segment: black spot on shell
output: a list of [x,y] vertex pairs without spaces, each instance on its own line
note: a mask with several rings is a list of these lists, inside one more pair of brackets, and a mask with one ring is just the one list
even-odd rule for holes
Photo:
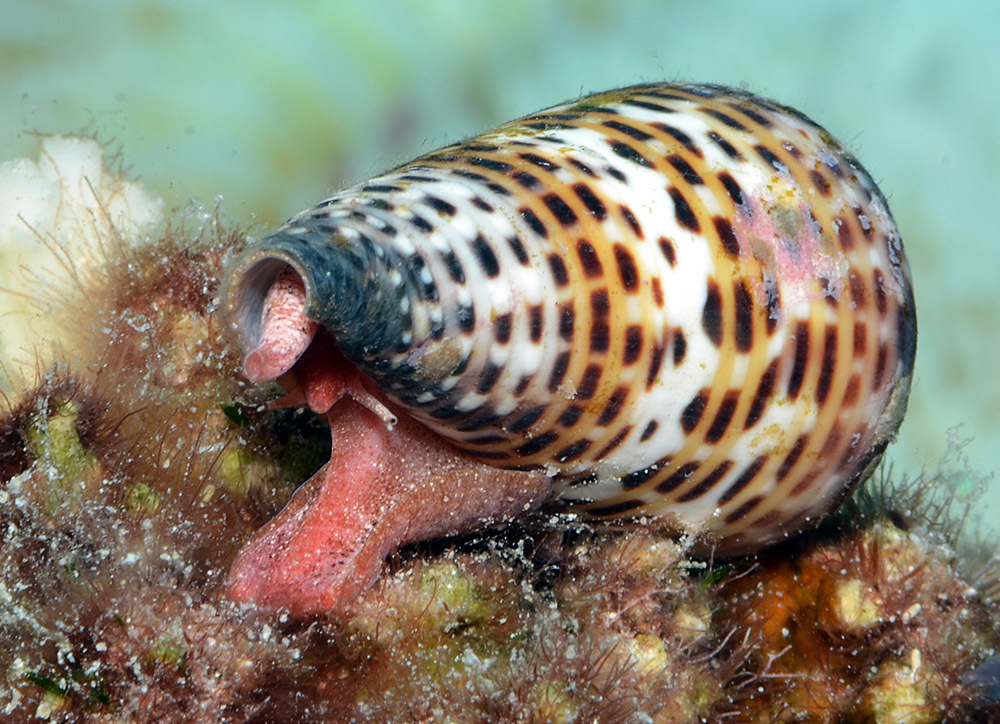
[[753,302],[751,294],[745,283],[741,280],[735,280],[734,285],[735,315],[735,336],[737,349],[745,353],[751,351],[753,344]]
[[673,363],[675,367],[679,366],[684,360],[686,353],[686,339],[682,329],[678,328],[674,332],[672,336],[672,345]]
[[456,317],[461,331],[467,333],[472,331],[475,326],[475,314],[474,307],[470,305],[460,305],[456,310]]
[[476,386],[476,391],[480,394],[486,394],[492,389],[503,370],[503,366],[488,362],[485,366]]
[[620,430],[610,441],[593,456],[593,460],[597,462],[605,458],[622,444],[633,427],[629,425]]
[[719,179],[732,201],[738,206],[744,205],[745,201],[741,187],[729,172],[723,172],[717,175]]
[[449,419],[453,419],[463,415],[464,411],[452,406],[444,406],[432,411],[430,415],[436,419],[444,420]]
[[705,182],[702,178],[682,156],[674,154],[667,157],[667,161],[680,173],[685,182],[694,185],[700,185]]
[[606,320],[594,320],[591,327],[590,342],[590,351],[598,353],[605,352],[609,349],[610,341],[610,327]]
[[888,350],[885,344],[880,346],[877,354],[875,370],[873,376],[873,380],[872,384],[874,389],[880,388],[883,382],[888,362]]
[[639,128],[614,120],[610,120],[603,123],[604,126],[621,132],[636,140],[643,141],[650,140],[652,136]]
[[863,234],[870,243],[873,239],[875,230],[870,217],[860,205],[852,205],[852,209],[857,217],[858,224],[861,229]]
[[568,370],[572,352],[564,351],[557,356],[553,363],[547,387],[549,391],[555,393],[563,381]]
[[548,230],[533,211],[527,207],[521,207],[518,212],[522,219],[526,222],[533,232],[543,238],[548,238]]
[[489,178],[482,174],[462,169],[455,169],[451,172],[457,176],[482,183],[489,183]]
[[735,160],[738,160],[742,158],[740,154],[731,143],[714,131],[710,131],[707,135],[712,141],[716,143],[719,147],[726,155]]
[[678,188],[672,186],[668,188],[668,192],[674,204],[675,217],[678,223],[683,227],[695,233],[700,232],[700,224],[692,209],[684,196]]
[[648,168],[652,168],[655,166],[634,148],[630,145],[619,141],[609,140],[608,142],[615,154],[635,164]]
[[778,360],[774,360],[770,364],[762,376],[759,383],[744,424],[744,429],[749,429],[759,421],[767,404],[770,400],[772,391],[778,368]]
[[588,166],[584,163],[574,158],[568,158],[569,163],[587,175],[593,178],[597,178],[597,174]]
[[686,133],[675,127],[661,123],[653,123],[652,126],[665,132],[679,142],[691,153],[699,158],[703,157],[703,152]]
[[650,438],[655,433],[658,428],[659,424],[656,420],[651,420],[647,425],[640,437],[640,442],[644,442]]
[[773,125],[770,120],[746,104],[733,104],[734,109],[740,112],[753,120],[765,128],[769,128]]
[[553,443],[558,439],[558,434],[553,431],[549,431],[516,448],[516,453],[521,456],[530,456],[536,454]]
[[586,400],[592,398],[596,392],[597,386],[603,370],[601,365],[595,364],[589,364],[585,370],[580,383],[577,388],[577,399]]
[[488,213],[491,213],[495,211],[494,207],[479,196],[474,196],[471,200],[474,205],[481,210]]
[[781,481],[788,475],[803,452],[808,441],[808,435],[803,434],[798,438],[792,448],[783,461],[776,473],[776,480]]
[[575,308],[571,302],[561,307],[559,318],[559,331],[560,337],[568,341],[572,340],[574,335],[575,317]]
[[655,90],[652,88],[642,88],[642,94],[644,95],[672,101],[680,101],[686,103],[690,101],[688,97],[679,94],[666,91]]
[[606,207],[587,184],[583,183],[577,183],[571,187],[584,204],[593,218],[599,221],[603,221],[607,216]]
[[715,444],[719,442],[725,434],[732,419],[738,404],[740,396],[740,390],[729,390],[726,393],[719,407],[715,417],[711,425],[705,435],[705,441],[711,444]]
[[537,343],[541,340],[543,329],[543,309],[540,304],[529,307],[529,333],[532,342]]
[[873,279],[875,294],[876,307],[880,316],[883,317],[886,315],[888,308],[888,297],[885,285],[885,280],[884,275],[880,268],[876,267],[873,274]]
[[796,325],[795,338],[795,346],[793,366],[787,386],[788,397],[793,401],[797,398],[801,388],[809,355],[809,326],[807,321],[801,321]]
[[622,477],[621,481],[621,485],[624,490],[630,490],[635,489],[654,477],[664,467],[669,463],[669,458],[665,458],[642,469],[630,472]]
[[606,426],[612,423],[618,415],[628,395],[628,388],[624,387],[617,387],[607,401],[597,421],[598,426]]
[[581,263],[582,268],[586,277],[591,278],[600,277],[603,273],[603,268],[594,246],[587,239],[579,239],[577,243],[577,253]]
[[678,502],[689,502],[700,497],[709,491],[718,483],[720,479],[726,475],[733,464],[733,460],[726,460],[720,464],[714,469],[701,481],[689,491],[678,498]]
[[513,167],[511,164],[504,162],[486,158],[476,157],[472,157],[467,160],[474,165],[494,171],[502,173],[507,173],[511,171]]
[[752,498],[724,518],[726,524],[732,524],[747,516],[747,515],[765,499],[759,495]]
[[553,455],[553,459],[561,463],[569,462],[577,459],[585,453],[592,445],[592,441],[588,439],[581,439],[560,450]]
[[640,240],[644,238],[643,231],[635,216],[629,207],[623,205],[619,205],[619,210],[623,218],[629,226],[636,237]]
[[773,151],[765,146],[759,144],[754,147],[760,157],[772,167],[776,171],[784,173],[788,172],[788,165],[783,162]]
[[692,461],[682,466],[656,486],[656,491],[661,494],[666,494],[671,492],[694,475],[701,463]]
[[433,230],[433,225],[423,218],[415,214],[411,219],[411,223],[419,230],[426,233]]
[[571,226],[577,222],[577,216],[573,211],[557,193],[549,193],[542,197],[543,201],[562,226],[567,227]]
[[849,252],[854,250],[855,246],[851,225],[842,217],[838,216],[834,221],[834,227],[839,241],[845,252]]
[[455,206],[448,202],[435,196],[427,195],[424,200],[427,205],[433,208],[440,213],[447,216],[453,216],[458,212]]
[[614,252],[622,285],[628,294],[636,291],[638,287],[638,271],[634,260],[631,254],[625,246],[621,244],[615,244],[614,248]]
[[607,289],[600,289],[592,292],[590,296],[591,306],[593,316],[597,319],[607,319],[610,313],[610,301]]
[[529,256],[521,240],[517,236],[513,236],[507,239],[508,244],[517,258],[520,264],[524,265],[528,265],[530,261]]
[[489,243],[483,235],[479,234],[472,242],[472,248],[478,260],[481,267],[488,277],[493,278],[499,276],[500,268],[498,260],[492,248]]
[[642,328],[638,325],[631,325],[626,329],[625,340],[623,355],[623,364],[627,366],[634,364],[639,358],[641,354],[643,337]]
[[708,337],[716,347],[721,346],[722,338],[722,305],[721,294],[717,283],[713,280],[709,280],[707,287],[707,292],[702,315],[702,326]]
[[505,427],[508,432],[523,432],[530,428],[544,413],[547,407],[540,405],[528,409]]
[[523,171],[518,171],[513,174],[512,178],[523,187],[529,190],[534,190],[539,188],[543,185],[538,178],[529,172]]
[[647,389],[651,388],[658,378],[660,369],[662,363],[664,352],[664,345],[660,344],[654,344],[650,360],[650,365],[646,380],[646,385]]
[[464,432],[477,430],[492,426],[503,417],[490,406],[485,404],[469,414],[462,421],[458,429]]
[[504,344],[508,343],[511,337],[512,327],[512,313],[507,313],[497,317],[494,321],[493,327],[495,338],[499,344]]
[[736,119],[731,116],[716,109],[703,107],[698,110],[700,110],[722,122],[722,123],[731,128],[738,130],[747,130],[745,126]]
[[823,355],[820,374],[817,384],[816,399],[821,406],[826,400],[829,394],[836,370],[836,359],[838,335],[836,325],[828,325],[825,330]]
[[547,159],[532,153],[524,153],[519,154],[520,158],[548,171],[558,168],[557,165]]
[[853,332],[853,349],[855,357],[860,357],[865,354],[867,347],[867,327],[863,322],[855,321]]
[[557,253],[553,253],[548,256],[548,261],[553,278],[557,287],[561,287],[566,286],[569,282],[569,275],[565,264],[561,256]]
[[659,308],[663,308],[664,304],[664,299],[661,282],[659,277],[655,277],[650,280],[651,291],[652,291],[654,301]]
[[810,177],[814,185],[821,195],[825,196],[829,196],[831,192],[831,186],[829,182],[821,172],[817,170],[812,170],[810,173]]
[[582,407],[574,405],[571,405],[561,414],[558,421],[560,425],[568,428],[574,426],[580,418],[584,411]]
[[714,216],[713,222],[717,232],[724,251],[732,259],[738,259],[740,251],[740,244],[736,237],[731,224],[728,219],[718,216]]
[[743,490],[761,470],[767,460],[767,456],[758,456],[739,476],[729,487],[718,500],[718,506],[725,505]]
[[781,298],[776,279],[769,274],[765,274],[764,281],[766,296],[765,304],[767,313],[766,320],[766,327],[768,335],[772,335],[776,331],[778,323],[781,318]]
[[690,435],[700,422],[707,406],[710,391],[704,387],[685,407],[681,415],[680,423],[685,434]]
[[662,253],[670,266],[672,267],[676,265],[676,252],[673,243],[670,239],[661,236],[658,243]]
[[463,267],[452,250],[448,250],[441,253],[441,258],[451,279],[457,283],[464,284],[466,280]]
[[655,103],[634,99],[628,99],[622,102],[623,104],[655,111],[660,113],[673,112],[672,110],[663,105]]

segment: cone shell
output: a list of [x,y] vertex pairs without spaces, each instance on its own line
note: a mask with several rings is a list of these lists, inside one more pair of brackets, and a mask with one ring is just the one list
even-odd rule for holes
[[823,129],[800,113],[743,91],[706,85],[656,83],[593,95],[522,118],[459,144],[441,149],[307,209],[251,248],[233,265],[225,301],[231,325],[247,350],[259,342],[261,306],[270,283],[287,263],[303,277],[308,294],[307,315],[330,328],[342,351],[389,398],[460,449],[497,467],[542,468],[554,477],[556,496],[575,511],[600,518],[654,516],[683,529],[706,530],[721,552],[750,551],[806,527],[839,503],[872,466],[897,430],[905,409],[916,347],[916,321],[910,276],[899,234],[881,192],[857,160]]

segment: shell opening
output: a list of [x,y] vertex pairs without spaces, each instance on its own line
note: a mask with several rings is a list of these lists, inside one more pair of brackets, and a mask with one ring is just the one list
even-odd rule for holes
[[235,334],[242,349],[250,352],[260,346],[264,335],[264,321],[267,296],[279,276],[290,267],[302,281],[308,297],[309,290],[304,277],[290,258],[274,254],[263,257],[257,255],[240,258],[228,276],[228,282],[223,296],[228,324]]

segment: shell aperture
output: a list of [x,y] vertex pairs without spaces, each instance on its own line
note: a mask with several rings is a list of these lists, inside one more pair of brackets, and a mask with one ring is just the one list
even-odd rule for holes
[[[657,83],[596,94],[533,114],[458,144],[441,149],[306,209],[246,251],[231,269],[226,301],[230,322],[247,351],[268,343],[265,302],[275,280],[290,273],[301,280],[303,319],[317,322],[358,377],[344,388],[372,396],[447,442],[457,457],[495,471],[526,471],[514,486],[519,504],[540,502],[549,478],[559,503],[594,518],[651,516],[702,536],[722,554],[752,551],[811,525],[839,503],[876,462],[903,419],[915,352],[917,319],[902,241],[882,194],[860,163],[823,129],[796,111],[742,91],[707,85]],[[456,530],[492,517],[474,504],[475,516],[444,529]],[[320,363],[292,362],[293,376]]]

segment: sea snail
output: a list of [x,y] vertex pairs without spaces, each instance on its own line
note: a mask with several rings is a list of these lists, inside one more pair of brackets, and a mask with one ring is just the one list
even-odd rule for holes
[[641,85],[592,95],[530,115],[466,141],[443,148],[308,208],[250,247],[230,268],[223,301],[229,324],[247,354],[245,372],[253,382],[280,378],[290,391],[286,400],[328,415],[333,435],[333,458],[237,556],[227,584],[232,597],[301,616],[343,608],[376,579],[384,557],[400,544],[478,526],[551,501],[594,519],[643,517],[691,534],[718,554],[748,553],[808,527],[834,508],[871,469],[899,426],[906,406],[916,347],[916,317],[908,264],[884,196],[860,163],[823,129],[799,112],[735,88],[682,83]]

